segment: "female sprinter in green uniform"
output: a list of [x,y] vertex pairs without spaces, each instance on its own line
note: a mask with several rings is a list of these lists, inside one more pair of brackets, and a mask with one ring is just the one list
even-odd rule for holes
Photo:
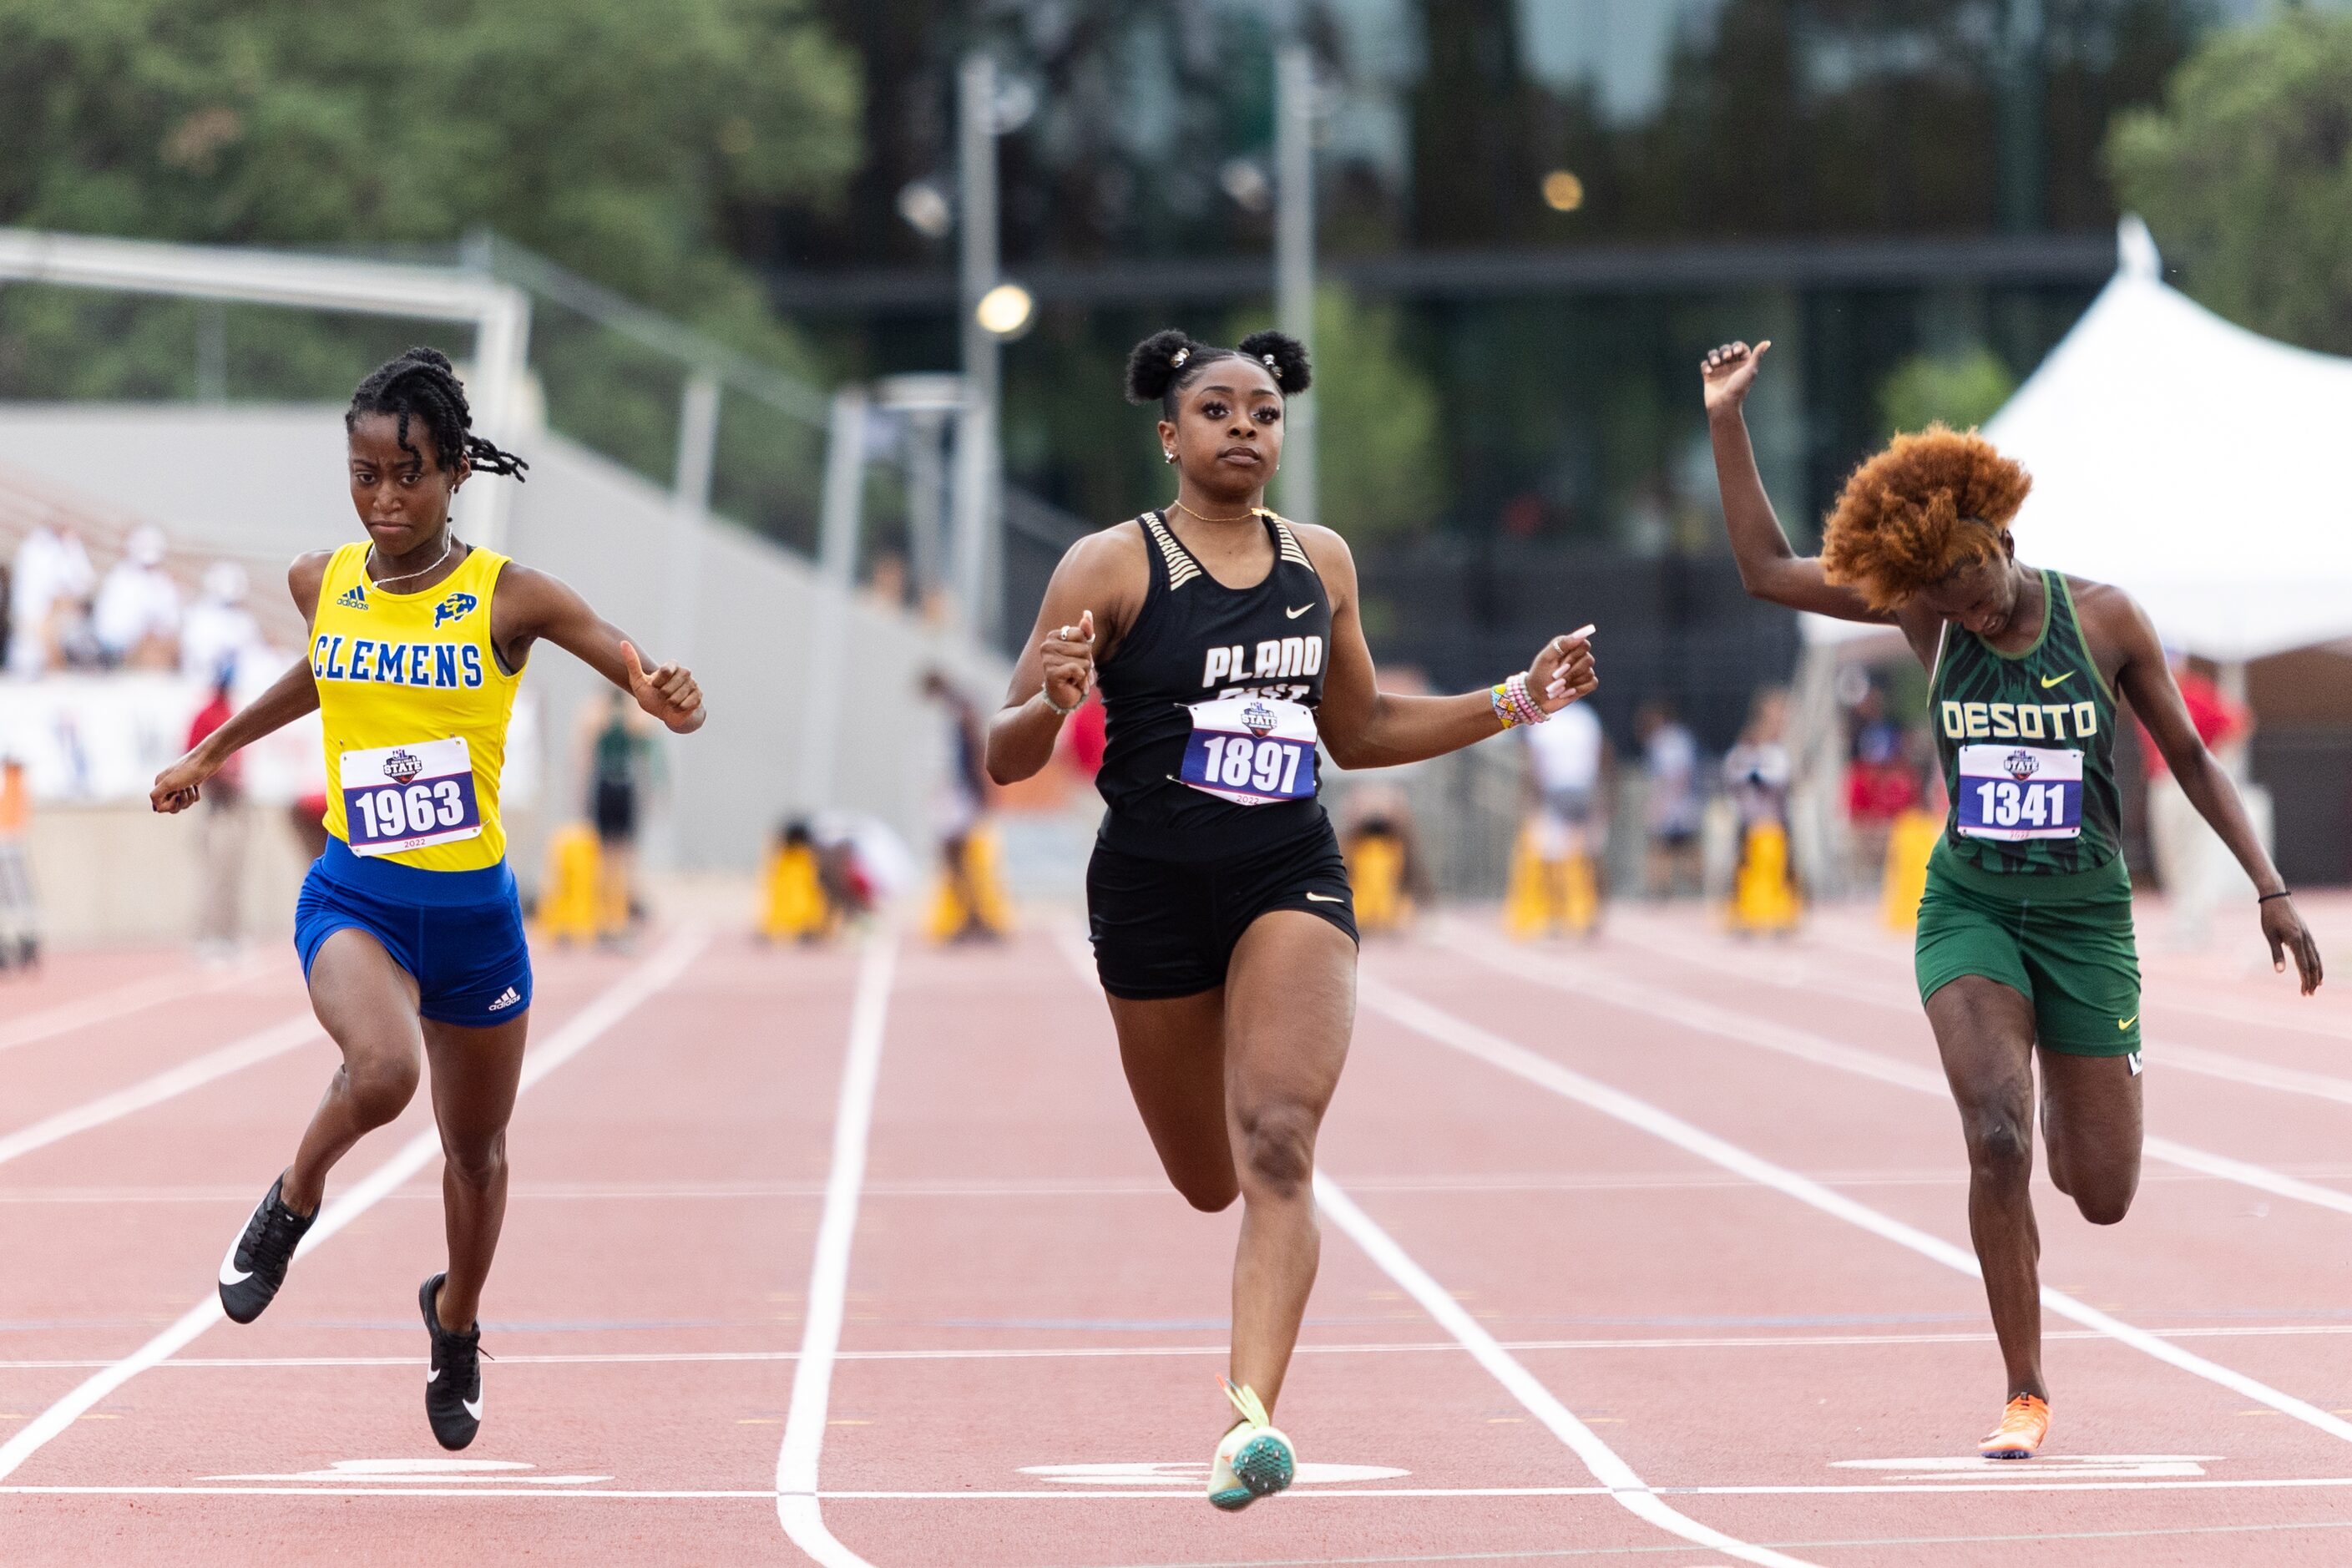
[[404,1110],[430,1058],[435,1116],[446,1158],[442,1180],[448,1267],[423,1281],[418,1305],[430,1339],[425,1408],[437,1441],[454,1450],[472,1441],[483,1413],[477,1311],[503,1220],[507,1190],[505,1131],[518,1089],[532,995],[530,960],[498,804],[509,718],[526,659],[541,638],[575,655],[677,732],[695,731],[705,720],[699,688],[683,667],[643,668],[635,648],[564,583],[454,537],[449,513],[456,492],[477,471],[521,477],[522,462],[471,432],[467,402],[446,356],[416,347],[362,382],[346,414],[350,495],[368,539],[297,559],[289,585],[311,633],[310,655],[155,780],[154,809],[184,811],[236,751],[310,711],[321,712],[330,791],[327,847],[308,875],[296,910],[296,940],[315,1014],[343,1056],[294,1153],[231,1245],[218,1272],[221,1307],[235,1322],[251,1322],[270,1304],[320,1206],[330,1172],[362,1137]]
[[1740,409],[1768,343],[1715,349],[1702,363],[1705,399],[1727,529],[1745,587],[1754,596],[1801,610],[1898,627],[1931,675],[1932,715],[1952,812],[1932,855],[1916,935],[1917,984],[1960,1114],[1971,1163],[1969,1224],[2006,1368],[2008,1405],[1979,1452],[1995,1458],[2030,1458],[2045,1441],[2051,1415],[2040,1363],[2039,1238],[2030,1196],[2035,1062],[2052,1181],[2095,1225],[2119,1222],[2137,1191],[2142,1136],[2139,984],[2113,754],[2120,695],[2128,699],[2188,795],[2255,882],[2259,924],[2281,971],[2291,954],[2306,995],[2321,984],[2320,954],[2247,818],[2234,785],[2198,738],[2147,615],[2120,589],[2019,563],[2009,525],[2032,485],[2028,474],[1980,437],[1939,427],[1897,439],[1853,475],[1827,524],[1820,558],[1794,555],[1759,477]]
[[1262,502],[1282,453],[1285,400],[1309,381],[1305,349],[1279,333],[1259,333],[1229,351],[1168,331],[1139,344],[1129,362],[1129,400],[1160,405],[1160,444],[1178,479],[1171,506],[1079,540],[1060,563],[986,746],[988,772],[1002,784],[1036,773],[1100,669],[1108,740],[1097,783],[1108,805],[1087,879],[1094,951],[1134,1099],[1172,1185],[1204,1212],[1245,1205],[1232,1286],[1233,1338],[1228,1394],[1240,1415],[1213,1452],[1209,1500],[1231,1510],[1290,1484],[1296,1457],[1270,1421],[1318,1263],[1312,1177],[1316,1136],[1341,1070],[1351,1031],[1357,950],[1348,874],[1317,790],[1318,741],[1342,767],[1395,764],[1459,750],[1520,722],[1538,722],[1596,686],[1583,634],[1554,638],[1502,686],[1460,696],[1395,696],[1379,691],[1361,629],[1353,559],[1338,533],[1278,519]]

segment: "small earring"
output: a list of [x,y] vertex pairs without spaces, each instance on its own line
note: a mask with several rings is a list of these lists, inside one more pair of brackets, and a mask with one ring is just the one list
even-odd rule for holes
[[1172,464],[1175,460],[1176,455],[1171,449],[1163,453],[1164,461],[1168,463]]

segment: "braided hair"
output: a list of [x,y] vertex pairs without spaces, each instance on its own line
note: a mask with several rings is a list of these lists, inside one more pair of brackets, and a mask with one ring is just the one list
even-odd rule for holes
[[419,345],[378,367],[359,384],[344,417],[347,433],[362,416],[382,414],[397,419],[397,442],[402,450],[421,458],[422,455],[409,438],[412,416],[421,421],[431,437],[439,468],[454,472],[461,457],[476,470],[525,479],[526,461],[470,431],[470,409],[451,360],[439,350]]
[[1171,328],[1148,337],[1131,352],[1127,370],[1126,395],[1129,402],[1139,404],[1160,401],[1165,419],[1176,420],[1181,391],[1194,382],[1205,366],[1228,358],[1254,359],[1265,367],[1285,397],[1305,392],[1312,382],[1307,349],[1297,339],[1277,331],[1259,331],[1243,339],[1237,348],[1228,349],[1197,342],[1181,331]]

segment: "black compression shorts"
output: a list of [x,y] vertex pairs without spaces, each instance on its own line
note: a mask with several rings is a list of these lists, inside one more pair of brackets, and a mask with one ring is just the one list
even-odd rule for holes
[[1233,950],[1251,923],[1265,912],[1297,909],[1323,918],[1355,940],[1359,939],[1345,862],[1328,820],[1319,816],[1315,831],[1250,854],[1218,861],[1162,861],[1097,845],[1087,875],[1089,924],[1099,981],[1109,994],[1129,1000],[1157,1000],[1200,994],[1223,984]]

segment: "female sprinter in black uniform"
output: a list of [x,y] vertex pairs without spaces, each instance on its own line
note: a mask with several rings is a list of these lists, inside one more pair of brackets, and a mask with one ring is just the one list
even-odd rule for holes
[[573,653],[678,733],[698,730],[705,717],[699,689],[683,667],[642,668],[635,649],[564,583],[455,538],[448,515],[457,489],[478,469],[520,478],[521,461],[470,432],[468,405],[448,359],[420,347],[381,367],[359,385],[346,416],[350,495],[369,539],[298,558],[289,585],[310,631],[310,656],[156,778],[151,800],[158,812],[185,810],[237,750],[311,710],[321,713],[329,782],[326,850],[310,869],[297,906],[296,939],[314,1011],[343,1057],[295,1152],[231,1245],[218,1272],[221,1306],[233,1321],[250,1323],[271,1302],[322,1202],[330,1172],[361,1138],[405,1109],[430,1057],[435,1115],[446,1155],[443,1183],[448,1267],[423,1281],[418,1304],[430,1337],[425,1409],[437,1441],[454,1450],[474,1438],[483,1410],[476,1312],[503,1221],[508,1177],[504,1136],[519,1086],[531,995],[531,970],[498,803],[509,720],[526,658],[541,638]]
[[2005,1366],[2008,1405],[1979,1452],[1990,1458],[2031,1458],[2045,1443],[2051,1416],[2040,1362],[2039,1237],[2030,1193],[2036,1065],[2052,1181],[2095,1225],[2120,1222],[2137,1191],[2142,1136],[2139,981],[2113,753],[2120,696],[2128,700],[2189,797],[2255,883],[2260,929],[2280,970],[2291,953],[2305,995],[2321,984],[2321,957],[2224,773],[2198,737],[2148,618],[2121,589],[2021,564],[2009,525],[2032,485],[2024,470],[1978,436],[1938,427],[1897,440],[1855,471],[1827,523],[1820,558],[1794,555],[1759,479],[1740,411],[1768,344],[1731,343],[1709,353],[1702,366],[1705,402],[1730,542],[1748,592],[1784,606],[1898,628],[1930,675],[1932,710],[1952,813],[1931,858],[1917,923],[1916,982],[1961,1118],[1971,1166],[1968,1218]]
[[1200,1210],[1245,1204],[1233,1286],[1234,1340],[1226,1393],[1240,1415],[1215,1448],[1209,1499],[1228,1510],[1287,1486],[1296,1469],[1289,1441],[1269,1425],[1318,1262],[1311,1181],[1317,1131],[1340,1072],[1351,1032],[1356,952],[1350,889],[1333,831],[1317,796],[1318,740],[1341,767],[1394,764],[1440,755],[1561,709],[1597,684],[1584,634],[1553,638],[1526,672],[1490,690],[1447,698],[1380,693],[1360,623],[1354,563],[1336,532],[1287,523],[1261,506],[1282,452],[1284,398],[1308,386],[1308,360],[1295,339],[1262,332],[1226,351],[1165,331],[1136,348],[1127,375],[1130,401],[1160,404],[1160,442],[1179,479],[1171,507],[1080,540],[1060,563],[988,742],[988,771],[1001,784],[1031,776],[1048,761],[1062,721],[1082,702],[1099,668],[1108,733],[1097,784],[1108,805],[1087,881],[1093,942],[1134,1099],[1172,1184]]

